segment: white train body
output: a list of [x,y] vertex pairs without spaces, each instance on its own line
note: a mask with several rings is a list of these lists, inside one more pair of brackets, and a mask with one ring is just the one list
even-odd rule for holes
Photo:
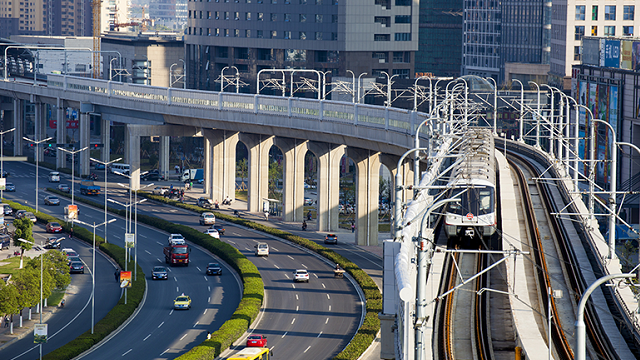
[[448,185],[451,190],[450,198],[457,197],[461,199],[459,203],[449,203],[446,213],[444,227],[448,238],[460,238],[465,237],[473,239],[490,238],[496,231],[497,222],[496,211],[496,177],[494,153],[495,149],[493,135],[490,128],[469,128],[465,136],[466,142],[461,146],[460,155],[464,154],[463,161],[456,166],[452,171],[451,179]]

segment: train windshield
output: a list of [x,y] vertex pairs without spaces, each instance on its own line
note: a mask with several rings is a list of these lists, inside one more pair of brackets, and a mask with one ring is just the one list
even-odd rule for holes
[[462,198],[459,203],[449,203],[449,212],[459,215],[465,215],[470,212],[476,216],[489,214],[494,212],[494,189],[487,187],[474,187],[469,189],[463,193],[464,189],[458,188],[453,190],[451,198],[456,197]]

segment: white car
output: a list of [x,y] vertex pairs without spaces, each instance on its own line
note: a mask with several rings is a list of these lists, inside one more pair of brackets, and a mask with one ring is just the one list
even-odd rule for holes
[[215,221],[216,219],[214,214],[210,212],[205,212],[201,214],[199,220],[200,225],[211,225],[215,224]]
[[168,241],[169,245],[184,245],[185,243],[185,238],[180,234],[170,234]]
[[309,275],[306,269],[299,269],[294,271],[294,282],[309,282]]
[[258,243],[258,244],[254,246],[256,250],[255,251],[255,255],[258,256],[269,256],[269,248],[268,244],[264,243]]
[[218,231],[216,229],[210,228],[211,229],[206,229],[203,233],[211,236],[212,237],[217,238],[215,239],[220,239],[220,235]]
[[50,172],[48,176],[48,181],[51,182],[60,182],[60,173],[58,172]]

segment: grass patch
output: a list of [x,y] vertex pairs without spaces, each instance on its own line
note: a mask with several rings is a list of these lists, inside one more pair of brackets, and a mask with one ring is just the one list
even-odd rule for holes
[[238,200],[248,201],[248,191],[244,190],[236,190],[235,193],[235,198]]
[[[0,274],[4,274],[13,275],[20,271],[19,267],[20,263],[20,256],[13,256],[12,254],[11,258],[7,259],[5,258],[0,260]],[[26,263],[27,259],[23,262]],[[6,253],[9,254],[9,252]]]
[[64,296],[66,291],[58,289],[53,289],[51,295],[48,299],[47,302],[49,306],[58,306],[61,300]]

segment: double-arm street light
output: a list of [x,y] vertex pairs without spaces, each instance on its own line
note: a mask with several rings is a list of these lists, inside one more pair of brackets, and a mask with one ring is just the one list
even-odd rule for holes
[[99,160],[92,158],[89,159],[97,163],[104,165],[105,173],[105,182],[104,195],[105,199],[104,204],[104,216],[105,220],[104,236],[105,242],[108,242],[107,237],[107,193],[108,183],[107,179],[108,173],[108,166],[113,163],[120,161],[123,158],[119,158],[108,162],[103,162]]
[[32,143],[34,143],[35,147],[35,152],[36,174],[36,191],[35,206],[36,214],[38,211],[38,180],[39,158],[39,145],[44,142],[48,141],[52,139],[52,137],[37,141],[26,137],[23,137],[23,139]]
[[75,154],[88,149],[90,147],[85,147],[81,149],[73,151],[74,150],[69,150],[62,148],[58,147],[57,149],[63,151],[63,152],[71,154],[72,156],[72,185],[71,193],[72,205],[74,205],[74,185],[75,181],[74,176],[75,164],[74,160],[75,158]]
[[93,223],[93,225],[79,220],[75,221],[79,223],[93,228],[93,239],[92,262],[92,270],[91,268],[92,276],[92,293],[91,297],[92,301],[91,326],[91,333],[94,334],[95,312],[95,275],[96,271],[95,262],[95,254],[96,250],[95,243],[95,232],[97,227],[116,221],[115,218],[104,222],[100,224]]
[[[0,132],[0,177],[5,178],[5,175],[3,167],[4,158],[3,154],[4,144],[4,135],[15,130],[15,128],[13,128],[8,130]],[[3,195],[3,191],[1,187],[0,188],[0,197],[4,196]]]
[[[40,317],[39,324],[42,324],[43,301],[43,261],[44,253],[40,254],[41,259],[40,290],[40,299],[39,308]],[[18,238],[18,241],[31,244],[35,247],[37,245],[33,242],[20,238]],[[40,343],[40,359],[42,359],[42,343]]]
[[[137,204],[147,201],[147,199],[143,199],[137,202],[137,191],[136,194],[136,199],[133,203],[131,201],[127,204],[122,203],[112,199],[108,199],[108,201],[118,205],[123,206],[128,213],[128,227],[126,225],[125,228],[126,230],[128,228],[128,232],[131,233],[132,229],[131,222],[132,212],[130,208],[131,206],[135,206],[133,212],[135,213],[134,218],[134,262],[137,264]],[[134,269],[134,280],[137,280],[137,266]],[[155,184],[150,184],[144,187],[152,186]],[[122,183],[118,185],[124,186]]]

